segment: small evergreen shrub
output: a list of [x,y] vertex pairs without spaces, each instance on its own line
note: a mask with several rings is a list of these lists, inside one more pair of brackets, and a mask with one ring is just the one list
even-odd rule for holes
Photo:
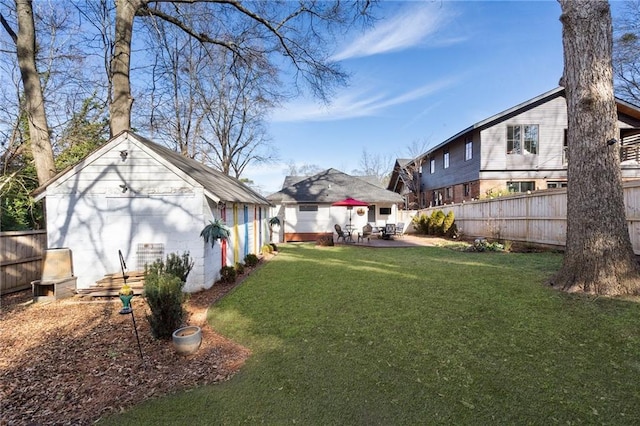
[[238,262],[235,264],[235,268],[237,275],[241,275],[245,272],[245,268],[243,264]]
[[147,270],[145,275],[144,296],[149,306],[151,313],[147,316],[153,336],[158,339],[166,340],[171,339],[173,332],[182,326],[184,320],[186,315],[183,305],[186,299],[186,295],[182,292],[184,282],[178,277],[165,272],[158,272],[155,270]]
[[221,276],[221,281],[224,283],[232,283],[236,281],[237,273],[235,268],[231,266],[225,266],[220,269]]
[[261,248],[262,255],[263,254],[271,254],[273,253],[273,249],[271,245],[269,244],[264,244]]
[[412,218],[412,223],[417,232],[421,234],[428,234],[429,232],[430,220],[430,216],[427,215],[423,213]]
[[252,268],[256,266],[259,262],[259,258],[254,254],[250,253],[245,256],[244,261],[245,265]]
[[272,246],[272,251],[275,252],[279,251],[278,250],[278,249],[275,243],[270,243],[271,248]]
[[193,261],[190,258],[188,250],[181,255],[174,253],[168,254],[166,258],[165,265],[165,272],[172,275],[176,276],[181,279],[182,282],[186,282],[188,276],[194,265]]
[[449,231],[452,226],[454,223],[454,213],[453,211],[449,211],[445,216],[443,222],[442,231],[443,235],[449,235]]
[[446,217],[442,210],[439,210],[435,211],[435,220],[433,225],[434,229],[434,234],[437,235],[444,235],[444,225],[445,217]]

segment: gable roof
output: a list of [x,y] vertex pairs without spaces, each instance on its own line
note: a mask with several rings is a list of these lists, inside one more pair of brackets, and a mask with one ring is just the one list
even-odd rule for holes
[[[565,87],[559,86],[554,89],[533,98],[499,113],[478,122],[459,132],[422,154],[422,157],[429,155],[465,134],[469,133],[476,129],[489,127],[535,107],[545,103],[557,97],[566,97]],[[635,119],[640,119],[640,108],[616,97],[615,99],[618,112],[625,114]]]
[[99,156],[111,149],[111,145],[119,143],[123,138],[127,138],[134,143],[137,143],[147,149],[149,154],[160,160],[164,160],[169,165],[178,169],[203,187],[206,195],[214,201],[218,201],[266,205],[270,204],[268,200],[246,185],[238,180],[188,157],[183,156],[172,150],[131,132],[125,131],[114,137],[95,151],[88,155],[76,165],[66,169],[35,190],[31,195],[38,199],[43,197],[47,187],[61,178],[72,170],[78,171],[86,166],[85,161],[91,156],[95,155]]
[[381,202],[390,203],[398,203],[403,202],[403,198],[398,194],[370,183],[358,177],[352,176],[335,169],[331,168],[312,176],[307,177],[292,184],[273,194],[266,197],[271,203],[333,203],[350,197],[371,203]]

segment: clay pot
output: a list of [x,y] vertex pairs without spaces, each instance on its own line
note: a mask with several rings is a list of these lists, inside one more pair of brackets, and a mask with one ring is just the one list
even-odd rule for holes
[[200,327],[196,326],[187,326],[178,329],[173,332],[172,337],[174,347],[177,353],[181,355],[189,355],[195,353],[201,345],[202,339],[202,332]]

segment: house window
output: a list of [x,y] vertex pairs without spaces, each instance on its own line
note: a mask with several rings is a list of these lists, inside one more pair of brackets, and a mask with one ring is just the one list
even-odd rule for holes
[[565,181],[548,181],[547,183],[547,187],[548,189],[557,188],[566,188],[567,186],[567,182]]
[[517,154],[521,155],[528,154],[537,154],[538,146],[538,125],[511,125],[507,127],[507,154]]
[[299,204],[299,211],[302,212],[317,212],[318,210],[318,205],[305,204],[301,204],[300,206]]
[[435,159],[432,158],[430,161],[430,172],[431,174],[435,173]]
[[449,168],[449,152],[450,151],[446,150],[443,155],[443,168],[445,169]]
[[470,140],[465,143],[465,161],[468,161],[472,159],[473,155],[473,142],[474,141]]
[[445,190],[445,196],[447,200],[449,200],[453,198],[453,188],[451,187],[447,187]]
[[531,191],[535,190],[535,182],[533,181],[524,181],[520,182],[507,182],[507,187],[509,192],[512,193],[524,192]]
[[391,207],[380,207],[380,211],[379,209],[380,215],[390,215],[391,213]]
[[471,196],[470,195],[470,185],[469,183],[465,183],[464,185],[463,183],[463,192],[465,197]]

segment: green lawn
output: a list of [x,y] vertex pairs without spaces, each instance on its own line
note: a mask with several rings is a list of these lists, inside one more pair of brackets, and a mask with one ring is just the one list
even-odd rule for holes
[[632,302],[563,294],[542,284],[560,266],[561,254],[468,253],[433,247],[378,249],[345,246],[320,248],[310,245],[284,245],[279,254],[209,311],[210,322],[219,332],[251,348],[254,353],[240,373],[229,382],[151,401],[122,415],[107,419],[106,424],[178,424],[198,425],[256,423],[279,424],[386,424],[640,424],[640,306]]

